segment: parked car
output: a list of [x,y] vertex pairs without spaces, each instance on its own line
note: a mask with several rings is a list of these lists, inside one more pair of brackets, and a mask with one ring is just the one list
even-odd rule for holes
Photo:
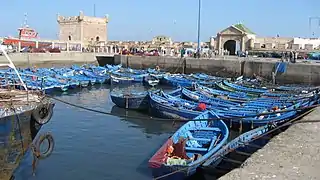
[[61,53],[61,50],[58,48],[48,48],[47,51],[51,53]]

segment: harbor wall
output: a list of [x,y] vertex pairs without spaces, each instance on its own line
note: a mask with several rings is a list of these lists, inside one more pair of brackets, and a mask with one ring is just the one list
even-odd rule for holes
[[[173,72],[175,71],[180,72],[184,69],[186,73],[201,72],[222,76],[230,76],[228,77],[243,75],[247,77],[253,76],[254,74],[272,81],[272,72],[274,72],[276,68],[276,64],[280,60],[268,58],[242,58],[229,56],[212,58],[213,59],[203,59],[187,58],[183,59],[174,57],[150,56],[145,57],[135,56],[128,56],[114,55],[114,61],[116,65],[121,63],[124,67],[141,68],[145,68],[158,66],[163,69]],[[286,83],[320,85],[320,64],[318,63],[309,61],[308,63],[300,61],[296,63],[287,63],[287,67],[285,73],[277,73],[276,78],[276,82],[281,84]]]
[[[10,59],[11,59],[16,66],[20,67],[39,65],[62,65],[67,64],[92,63],[96,63],[97,61],[97,57],[99,57],[99,54],[95,53],[91,53],[71,52],[63,52],[61,53],[15,53],[9,54]],[[0,57],[0,63],[3,64],[8,63],[8,61],[4,55],[3,55],[1,56]]]
[[[103,65],[108,64],[121,64],[125,67],[140,68],[145,68],[158,66],[162,69],[172,72],[183,72],[187,73],[202,72],[214,75],[231,77],[243,75],[249,77],[255,74],[272,81],[272,72],[276,70],[275,66],[278,61],[277,59],[265,58],[241,58],[234,56],[222,56],[209,59],[201,58],[202,59],[188,58],[184,58],[157,56],[127,56],[102,53],[63,52],[61,53],[13,53],[9,55],[15,65],[19,67],[38,66],[47,67],[77,64],[91,63]],[[316,63],[315,61],[310,61],[307,63],[300,61],[296,63],[288,63],[286,72],[277,74],[276,79],[277,83],[290,83],[305,84],[320,85],[320,63]],[[4,56],[0,56],[0,64],[9,63]]]

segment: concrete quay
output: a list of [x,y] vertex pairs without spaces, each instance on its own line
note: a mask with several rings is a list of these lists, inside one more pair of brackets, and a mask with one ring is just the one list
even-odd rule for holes
[[[142,57],[140,56],[128,56],[114,55],[114,63],[134,68],[141,68],[154,67],[157,65],[161,68],[166,70],[173,71],[180,68],[180,73],[183,65],[185,66],[185,71],[186,73],[199,72],[203,72],[223,76],[239,76],[237,75],[251,76],[255,74],[268,79],[272,81],[272,72],[274,72],[276,68],[276,63],[280,60],[269,58],[241,58],[234,56],[222,56],[209,59],[205,59],[185,58],[185,65],[182,59],[175,57],[153,56]],[[315,61],[311,61],[305,62],[301,61],[297,61],[297,63],[288,63],[286,72],[277,74],[276,79],[278,83],[287,83],[320,85],[320,64]]]
[[[44,66],[55,66],[90,63],[98,64],[121,64],[125,67],[140,68],[145,68],[158,66],[162,69],[173,72],[181,72],[183,66],[186,73],[201,72],[222,76],[230,76],[228,77],[243,75],[249,77],[255,74],[270,80],[272,80],[272,73],[275,69],[276,63],[280,60],[269,58],[241,58],[234,56],[221,56],[209,59],[202,58],[200,59],[190,58],[180,59],[182,58],[163,56],[128,56],[100,53],[65,52],[60,53],[14,53],[9,55],[16,66],[21,67],[25,67],[37,65]],[[316,63],[316,61],[310,61],[306,62],[298,61],[296,64],[288,63],[286,72],[277,74],[276,81],[281,84],[286,83],[305,84],[320,85],[320,63]],[[0,56],[0,64],[9,63],[4,56]]]
[[[64,52],[60,53],[15,53],[9,54],[9,56],[15,65],[19,67],[22,67],[38,65],[55,65],[59,66],[64,65],[77,64],[92,63],[96,63],[97,61],[100,57],[104,57],[104,58],[109,56],[113,57],[113,54],[99,53],[92,53],[72,52]],[[3,64],[9,63],[8,62],[5,56],[0,56],[0,63]]]
[[[266,145],[255,153],[245,161],[242,167],[233,170],[219,179],[220,180],[264,180],[268,179],[277,180],[315,180],[320,179],[320,173],[319,169],[320,165],[320,122],[315,122],[313,123],[303,123],[295,124],[290,127],[284,132],[276,136]],[[301,121],[308,120],[310,121],[317,120],[320,115],[320,106],[303,118]]]

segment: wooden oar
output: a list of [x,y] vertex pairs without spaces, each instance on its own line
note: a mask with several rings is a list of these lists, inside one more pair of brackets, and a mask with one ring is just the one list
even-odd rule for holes
[[221,133],[219,133],[219,135],[213,144],[211,144],[208,150],[209,150],[215,146],[216,146],[219,141],[220,137],[221,137]]
[[219,135],[215,142],[213,146],[217,146],[216,145],[218,142],[221,136],[221,133],[219,133]]

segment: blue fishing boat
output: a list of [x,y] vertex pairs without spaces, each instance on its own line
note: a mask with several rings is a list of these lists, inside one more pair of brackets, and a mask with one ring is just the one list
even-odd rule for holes
[[[162,146],[151,158],[148,163],[149,167],[152,171],[153,178],[159,178],[169,180],[182,180],[194,174],[199,166],[206,161],[220,149],[226,142],[229,136],[229,132],[228,128],[222,120],[210,121],[204,120],[207,119],[219,117],[214,112],[210,111],[206,111],[194,119],[199,121],[190,121],[185,124],[176,131]],[[202,122],[201,119],[204,119]]]
[[191,87],[194,83],[197,83],[202,85],[211,86],[215,84],[217,82],[215,81],[214,81],[198,79],[193,78],[193,76],[182,74],[167,74],[163,76],[162,83],[165,84],[173,86]]
[[269,91],[268,89],[258,88],[252,88],[239,85],[229,82],[226,80],[224,80],[223,83],[224,84],[227,86],[228,86],[236,90],[241,92],[245,92],[257,94],[265,93]]
[[111,82],[115,84],[122,84],[139,83],[143,83],[144,77],[148,76],[148,74],[144,72],[146,71],[141,71],[129,69],[121,69],[121,71],[119,70],[115,72],[112,72],[111,77]]
[[[149,92],[154,93],[158,93],[161,91],[159,90],[155,90],[153,89],[148,91],[136,92],[131,90],[123,89],[117,89],[119,88],[112,90],[110,94],[112,102],[118,106],[119,107],[128,109],[141,110],[147,110],[149,107]],[[175,96],[179,93],[180,95],[181,91],[181,87],[177,88],[177,89],[170,92],[168,93],[171,95]]]
[[210,157],[200,166],[203,168],[213,168],[217,166],[225,156],[234,151],[245,147],[249,144],[251,144],[256,141],[259,140],[259,137],[265,135],[263,134],[267,134],[270,130],[274,129],[275,126],[271,125],[265,125],[260,127],[259,127],[246,132],[235,138],[229,142]]
[[202,94],[195,91],[191,91],[185,88],[182,89],[182,94],[184,98],[189,99],[196,102],[203,102],[207,104],[217,105],[221,107],[230,107],[240,105],[239,103],[234,102],[226,100],[219,98],[213,98],[215,97],[209,98]]
[[239,103],[225,99],[218,98],[212,97],[208,97],[205,95],[203,95],[199,92],[195,91],[191,91],[185,88],[182,91],[182,93],[184,98],[189,99],[196,102],[201,102],[212,105],[217,105],[220,107],[224,107],[234,111],[234,110],[239,111],[246,112],[244,111],[250,112],[252,111],[256,113],[260,111],[258,110],[262,110],[276,106],[286,106],[291,105],[291,103],[287,103],[274,101],[258,101],[254,100],[250,101],[246,101],[245,103]]
[[215,97],[220,96],[225,96],[231,99],[235,99],[240,101],[246,101],[252,97],[250,97],[246,94],[248,93],[242,92],[233,92],[211,88],[204,86],[202,86],[198,84],[194,84],[193,86],[194,90],[198,91],[203,94],[211,97],[211,96]]
[[90,85],[91,85],[91,81],[93,81],[93,78],[89,78],[84,75],[81,74],[75,70],[74,70],[67,68],[55,69],[57,68],[51,68],[50,70],[55,73],[56,73],[55,76],[60,78],[71,79],[76,82],[77,82],[80,87],[86,87]]
[[152,75],[160,80],[160,78],[161,80],[166,72],[155,69],[148,68],[147,71],[150,75]]
[[191,77],[198,80],[205,81],[220,81],[224,78],[221,77],[211,76],[204,73],[196,73],[194,74],[190,74],[190,78]]
[[119,107],[128,109],[141,110],[147,110],[149,107],[149,102],[148,91],[138,92],[124,92],[119,89],[112,90],[110,94],[112,102],[118,106]]
[[83,70],[82,73],[86,76],[90,78],[96,79],[95,80],[95,82],[99,84],[102,84],[108,82],[110,79],[110,75],[106,74],[102,72],[92,71],[87,70]]
[[152,114],[156,116],[161,118],[176,119],[192,119],[199,115],[204,111],[197,109],[198,105],[198,103],[193,102],[185,100],[182,99],[177,97],[171,96],[160,91],[160,95],[153,93],[149,92],[150,100],[150,109]]
[[134,82],[134,78],[133,77],[129,77],[121,76],[120,74],[112,73],[110,76],[111,85],[112,84],[129,84],[133,82]]
[[116,65],[110,65],[108,64],[104,67],[106,67],[108,73],[111,73],[116,71],[120,69],[121,67],[122,69],[122,64]]
[[292,104],[290,103],[285,104],[282,102],[255,102],[255,101],[244,103],[241,104],[230,101],[223,99],[211,97],[210,98],[205,96],[200,93],[188,90],[189,89],[184,88],[182,91],[183,97],[184,97],[193,101],[198,102],[204,103],[209,105],[218,106],[215,110],[216,112],[220,112],[224,114],[228,113],[234,116],[244,116],[245,113],[247,115],[252,114],[256,114],[271,108],[277,105],[281,108],[287,105],[287,106]]
[[[150,99],[150,109],[153,114],[161,118],[174,119],[179,119],[183,120],[192,119],[199,115],[205,110],[213,110],[220,113],[224,116],[231,117],[242,117],[248,115],[253,115],[258,113],[257,111],[253,111],[248,109],[236,110],[231,110],[228,108],[222,107],[218,104],[210,104],[200,103],[183,99],[177,96],[172,96],[163,92],[158,93],[160,94],[149,93]],[[200,107],[200,105],[204,105],[206,107]]]
[[190,87],[191,87],[192,83],[192,82],[185,78],[184,77],[182,74],[167,74],[163,76],[162,83],[165,84],[173,86]]
[[149,76],[145,76],[144,79],[144,84],[148,85],[153,87],[159,84],[160,81],[156,76],[152,75],[147,75]]
[[[225,120],[226,124],[229,124],[231,128],[237,129],[240,128],[246,130],[252,129],[258,127],[263,126],[267,124],[279,124],[291,119],[297,115],[299,111],[295,110],[295,109],[309,106],[314,104],[318,102],[318,100],[317,99],[309,100],[304,99],[299,101],[288,107],[277,108],[276,110],[272,109],[266,110],[258,113],[258,114],[275,112],[280,111],[279,113],[275,113],[263,115],[257,115],[254,117],[247,117],[243,118],[239,117],[239,119],[233,120]],[[221,117],[226,118],[231,118],[235,116],[226,115],[224,112],[215,112]],[[287,111],[285,112],[280,112],[282,111]]]

